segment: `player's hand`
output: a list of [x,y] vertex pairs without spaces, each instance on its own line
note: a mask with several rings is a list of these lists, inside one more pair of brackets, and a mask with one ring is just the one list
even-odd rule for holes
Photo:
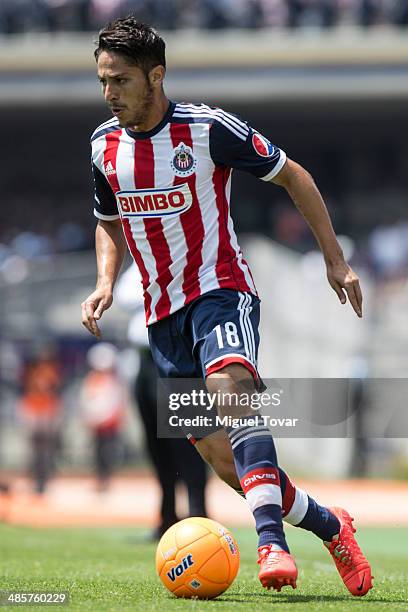
[[345,261],[340,261],[333,264],[327,264],[327,277],[330,284],[333,289],[337,294],[341,303],[344,304],[347,302],[347,297],[356,314],[361,318],[362,316],[362,305],[363,299],[358,276]]
[[96,338],[100,339],[101,335],[97,322],[101,317],[104,311],[108,309],[111,305],[113,300],[112,291],[105,288],[96,288],[81,305],[82,313],[82,323],[90,333],[92,333]]

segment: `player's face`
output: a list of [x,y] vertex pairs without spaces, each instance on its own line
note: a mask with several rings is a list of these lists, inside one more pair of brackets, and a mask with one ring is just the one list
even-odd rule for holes
[[128,63],[122,55],[111,52],[102,51],[98,59],[98,77],[101,83],[105,100],[112,112],[118,119],[121,127],[137,127],[141,129],[147,122],[154,98],[154,90],[147,77],[139,67]]

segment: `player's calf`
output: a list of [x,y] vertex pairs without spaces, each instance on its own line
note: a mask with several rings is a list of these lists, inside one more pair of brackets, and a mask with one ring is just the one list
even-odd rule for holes
[[[282,498],[275,446],[270,431],[262,422],[258,423],[255,414],[247,414],[248,409],[242,409],[243,403],[232,399],[217,406],[219,417],[229,416],[239,419],[239,427],[225,427],[231,446],[236,472],[248,503],[254,517],[259,538],[258,545],[260,549],[273,545],[274,552],[281,551],[290,556],[283,529],[282,518]],[[252,375],[245,367],[239,364],[231,364],[212,374],[207,377],[207,387],[210,392],[226,398],[239,398],[242,394],[254,391],[255,387]],[[278,579],[281,566],[279,562],[276,570]],[[280,559],[286,558],[286,555],[279,555]],[[285,573],[281,577],[286,579]]]

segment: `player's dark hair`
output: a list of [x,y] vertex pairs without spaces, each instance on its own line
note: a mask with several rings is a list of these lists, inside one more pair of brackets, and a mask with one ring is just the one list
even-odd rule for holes
[[96,61],[102,51],[111,51],[125,56],[128,62],[137,66],[147,75],[150,70],[159,64],[166,67],[165,50],[165,42],[153,28],[148,25],[137,21],[135,17],[131,15],[124,18],[121,18],[107,24],[99,33],[97,43],[97,47],[94,53]]

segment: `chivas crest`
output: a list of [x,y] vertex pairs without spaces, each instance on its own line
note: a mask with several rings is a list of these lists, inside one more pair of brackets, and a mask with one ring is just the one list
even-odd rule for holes
[[196,171],[197,161],[193,155],[191,147],[187,146],[182,141],[174,150],[174,155],[171,161],[171,166],[173,171],[177,176],[184,177],[192,175]]

